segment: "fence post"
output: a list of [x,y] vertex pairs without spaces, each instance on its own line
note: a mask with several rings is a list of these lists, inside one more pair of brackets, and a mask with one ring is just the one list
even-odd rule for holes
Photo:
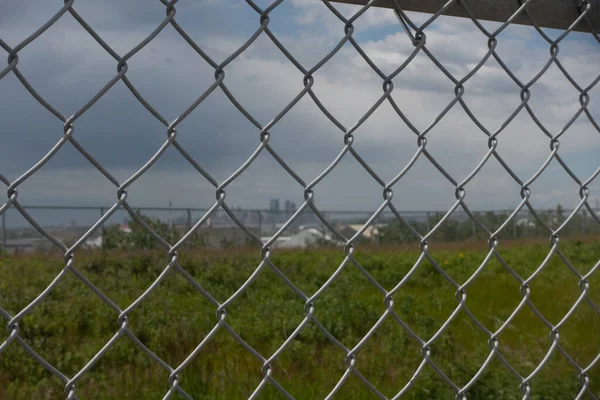
[[262,241],[262,211],[260,210],[258,210],[258,235],[261,239]]
[[427,212],[426,215],[426,225],[427,233],[429,232],[431,228],[430,225],[430,221],[431,215],[430,217],[430,212]]
[[[104,251],[105,247],[105,227],[103,222],[101,225],[101,250]],[[104,213],[104,207],[100,207],[100,214],[101,218],[103,217]]]
[[586,232],[586,210],[582,210],[582,214],[581,225],[582,234],[585,234]]
[[[472,221],[472,237],[473,241],[476,241],[477,239],[477,227],[475,221]],[[474,215],[475,217],[475,214]]]
[[513,227],[513,235],[515,239],[518,237],[517,223],[517,219],[515,219],[519,216],[517,214],[514,219],[513,217],[512,223]]
[[187,227],[188,231],[191,230],[192,226],[192,223],[191,210],[189,207],[187,210]]
[[3,214],[2,212],[2,255],[5,255],[6,249],[6,210]]

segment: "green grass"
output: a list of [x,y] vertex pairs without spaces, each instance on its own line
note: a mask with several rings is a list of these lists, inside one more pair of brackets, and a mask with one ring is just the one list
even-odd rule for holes
[[[70,378],[118,331],[117,315],[72,274],[67,274],[50,295],[19,323],[21,337],[47,360]],[[182,362],[216,324],[216,308],[179,275],[171,272],[150,296],[129,315],[129,326],[141,341],[174,368]],[[244,293],[227,308],[227,322],[255,349],[269,358],[304,318],[304,301],[266,267]],[[76,385],[79,399],[161,399],[168,389],[168,374],[124,335]],[[181,386],[196,399],[241,399],[249,396],[261,380],[261,363],[222,329],[181,374]],[[313,324],[309,324],[273,364],[273,377],[297,399],[324,398],[345,372],[344,353],[332,344]],[[330,332],[349,348],[355,346],[385,311],[382,294],[350,263],[316,302],[315,315]],[[93,253],[77,255],[75,266],[123,310],[149,286],[167,264],[166,253]],[[393,397],[409,380],[422,359],[420,345],[389,317],[357,353],[356,368],[386,396]],[[425,340],[431,338],[457,305],[454,288],[426,261],[394,297],[394,309],[406,324]],[[489,353],[486,335],[462,312],[432,345],[432,359],[458,386],[469,382]],[[35,298],[62,268],[62,260],[55,256],[19,256],[0,259],[0,306],[14,315]],[[224,301],[245,281],[259,263],[258,252],[183,253],[180,260],[183,267],[219,301]],[[14,341],[0,357],[0,399],[64,399],[64,384],[37,363]],[[519,284],[494,258],[466,291],[468,309],[490,330],[497,330],[520,301]],[[526,306],[499,337],[501,354],[524,376],[530,374],[546,353],[550,345],[549,330]],[[576,277],[556,254],[531,285],[531,301],[550,322],[557,323],[581,294]],[[342,250],[276,251],[271,260],[306,294],[312,294],[325,282],[344,258]],[[560,343],[576,362],[585,367],[600,351],[600,316],[583,300],[560,331]],[[395,286],[413,265],[419,254],[402,248],[358,251],[355,258],[387,290]],[[534,399],[574,399],[579,387],[576,370],[556,351],[532,382]],[[469,399],[520,399],[519,382],[496,358],[468,393]],[[457,251],[436,251],[433,245],[432,256],[456,282],[462,283],[473,273],[487,253],[483,250]],[[523,247],[500,247],[500,253],[523,278],[531,274],[548,254],[548,244]],[[405,399],[454,398],[454,391],[427,365]],[[600,242],[560,244],[563,253],[582,274],[588,272],[600,258]],[[335,399],[370,399],[376,397],[352,374]],[[590,278],[590,298],[600,305],[600,271]],[[600,363],[590,370],[593,392],[600,395]],[[268,385],[258,398],[279,399],[284,397]],[[0,329],[0,343],[6,339],[8,330]]]

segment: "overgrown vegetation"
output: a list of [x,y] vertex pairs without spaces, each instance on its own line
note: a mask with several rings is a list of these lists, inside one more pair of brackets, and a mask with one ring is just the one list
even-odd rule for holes
[[[145,215],[138,211],[137,214],[137,219],[131,219],[128,224],[130,232],[122,231],[119,225],[112,225],[105,229],[103,235],[103,245],[105,249],[132,250],[130,249],[147,250],[161,249],[161,245],[151,232],[138,221],[139,219],[159,236],[170,243],[176,243],[181,237],[181,233],[177,228],[166,223],[158,218]],[[195,231],[186,241],[185,246],[203,247],[205,243],[204,238]]]
[[[513,239],[528,237],[546,237],[550,235],[547,226],[556,229],[569,217],[560,203],[555,210],[537,211],[537,219],[532,216],[512,218],[499,234],[500,238]],[[380,236],[380,243],[385,244],[416,243],[420,239],[414,234],[415,230],[423,235],[430,231],[443,217],[444,213],[431,213],[425,221],[412,221],[408,223],[412,229],[400,221],[393,221],[381,229]],[[467,215],[463,214],[464,220],[450,218],[437,229],[433,236],[433,240],[446,242],[470,240],[486,240],[490,237],[480,226],[472,221]],[[584,209],[584,214],[578,213],[574,215],[560,232],[562,237],[576,235],[600,233],[600,224],[596,223]],[[473,216],[492,232],[499,228],[511,216],[509,211],[503,213],[485,212],[474,212]]]
[[[103,236],[104,249],[133,250],[150,250],[162,248],[160,244],[150,232],[138,222],[140,220],[169,243],[176,243],[191,227],[173,226],[158,218],[138,213],[136,218],[131,218],[128,223],[129,232],[123,231],[119,225],[113,225],[105,228]],[[425,220],[415,220],[402,222],[395,219],[379,227],[378,233],[369,237],[362,236],[356,239],[355,243],[366,244],[393,245],[417,243],[420,239],[415,232],[425,235],[443,218],[444,213],[430,213]],[[530,237],[549,237],[548,226],[556,230],[567,218],[563,207],[559,204],[555,210],[538,211],[537,218],[530,216],[526,218],[513,217],[504,227],[499,234],[499,238],[512,240]],[[198,229],[189,236],[183,245],[189,249],[212,248],[229,249],[243,247],[254,244],[253,240],[240,229],[234,227],[233,230],[212,229],[214,230]],[[469,240],[488,240],[490,235],[464,213],[462,218],[450,218],[437,228],[431,239],[437,242],[457,242]],[[578,213],[572,217],[560,232],[562,237],[570,237],[580,235],[600,233],[600,226],[589,215]],[[473,216],[490,231],[495,231],[509,219],[509,213],[475,212]],[[319,238],[310,243],[312,247],[328,247],[343,246],[343,243],[333,240],[329,231],[323,226],[324,232],[329,238]],[[344,223],[334,223],[338,229],[343,229]],[[293,232],[293,228],[284,234],[289,234]]]
[[[21,337],[52,364],[71,378],[118,331],[117,315],[72,274],[67,274],[46,299],[19,323]],[[174,368],[182,362],[216,324],[215,306],[205,299],[184,279],[173,271],[129,317],[129,326],[141,341]],[[271,356],[304,318],[304,301],[266,268],[241,296],[227,308],[227,321],[244,339],[266,357]],[[168,389],[168,374],[124,335],[76,385],[79,399],[161,399]],[[197,399],[247,399],[261,379],[261,363],[222,330],[181,373],[181,386]],[[274,378],[297,399],[323,399],[345,372],[344,353],[332,344],[315,326],[310,323],[273,364]],[[384,312],[383,295],[350,263],[316,302],[315,315],[332,334],[348,347],[355,346]],[[77,255],[75,266],[123,310],[142,294],[168,263],[165,252],[145,251],[108,251]],[[356,368],[388,397],[392,397],[407,383],[422,359],[420,345],[389,317],[357,353]],[[394,309],[407,325],[425,340],[432,336],[456,307],[455,289],[429,264],[425,262],[395,296]],[[250,275],[259,263],[258,251],[231,250],[227,252],[182,252],[180,265],[220,302],[226,300]],[[469,381],[489,353],[488,338],[463,312],[432,345],[432,359],[459,386]],[[60,256],[26,256],[0,259],[0,305],[14,316],[43,290],[63,267]],[[36,362],[14,341],[0,357],[0,399],[64,399],[64,384]],[[466,291],[468,308],[489,330],[497,330],[521,300],[518,283],[494,258]],[[533,371],[550,347],[549,329],[526,307],[499,337],[500,352],[524,377]],[[556,324],[580,295],[578,280],[556,254],[531,285],[531,300],[549,321]],[[340,249],[300,251],[275,251],[272,260],[305,294],[312,294],[325,282],[344,258]],[[583,300],[560,331],[560,344],[581,366],[589,364],[600,351],[600,316]],[[419,253],[398,248],[360,251],[355,256],[362,266],[388,290],[400,281],[415,263]],[[533,381],[533,399],[573,399],[580,386],[575,369],[556,351]],[[520,399],[519,381],[496,359],[468,392],[469,399]],[[463,282],[475,271],[487,253],[483,251],[439,251],[432,245],[432,256],[456,282]],[[548,245],[500,248],[501,255],[523,278],[534,271],[548,253]],[[454,398],[454,393],[431,367],[426,367],[405,399]],[[600,259],[600,243],[561,243],[562,252],[583,275]],[[351,376],[335,399],[368,399],[375,398],[355,376]],[[600,280],[597,273],[589,279],[590,298],[600,305]],[[600,367],[600,363],[589,371],[594,393],[600,393]],[[266,387],[260,399],[283,399],[273,387]],[[0,329],[0,343],[6,339],[8,331]]]

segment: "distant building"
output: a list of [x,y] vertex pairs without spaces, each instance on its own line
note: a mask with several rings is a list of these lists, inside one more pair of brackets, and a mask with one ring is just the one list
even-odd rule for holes
[[[312,246],[325,244],[327,243],[332,244],[343,245],[343,243],[335,240],[331,235],[327,234],[316,228],[312,227],[301,227],[301,229],[296,233],[292,235],[278,237],[273,243],[271,247],[276,248],[304,248]],[[261,240],[265,243],[272,239],[269,237],[262,237]]]
[[275,198],[270,200],[270,205],[269,209],[270,211],[274,211],[276,212],[280,210],[280,206],[279,199]]
[[535,228],[535,223],[527,218],[521,218],[516,221],[516,225],[520,227],[531,228]]
[[90,238],[85,241],[83,246],[88,248],[91,249],[97,249],[102,248],[103,242],[103,238],[102,236],[98,236],[96,237]]
[[284,204],[284,208],[287,219],[288,218],[296,211],[296,206],[294,202],[287,200],[286,200]]
[[132,231],[128,224],[120,224],[119,226],[119,230],[125,233],[131,233]]
[[[352,237],[363,228],[364,224],[349,224],[343,225],[340,229],[340,233],[348,238]],[[379,226],[375,225],[371,225],[365,229],[362,233],[362,237],[373,240],[378,238],[379,234]]]

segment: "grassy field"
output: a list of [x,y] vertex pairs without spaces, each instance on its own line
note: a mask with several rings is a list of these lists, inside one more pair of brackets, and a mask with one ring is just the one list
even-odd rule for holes
[[[117,315],[72,274],[67,274],[54,291],[20,323],[21,336],[42,356],[69,377],[75,375],[118,329]],[[179,275],[171,272],[150,296],[129,315],[129,325],[140,340],[174,368],[183,361],[216,323],[216,308]],[[227,308],[227,322],[251,345],[267,358],[282,344],[304,317],[304,302],[272,272],[266,268],[242,295]],[[168,389],[168,374],[134,345],[126,335],[76,384],[79,399],[161,399]],[[181,386],[196,399],[246,399],[261,380],[260,363],[224,331],[220,332],[181,374]],[[344,355],[312,323],[295,339],[273,366],[275,379],[298,400],[324,398],[344,373]],[[385,311],[382,295],[351,263],[317,301],[315,314],[325,327],[347,347],[354,346]],[[166,253],[99,253],[78,254],[75,265],[123,310],[147,288],[167,264]],[[391,398],[406,384],[421,360],[420,346],[390,317],[359,351],[356,366],[383,394]],[[395,296],[395,311],[423,339],[431,338],[456,306],[455,289],[426,261]],[[462,312],[432,346],[432,358],[457,385],[465,385],[488,355],[487,336]],[[259,262],[257,250],[223,252],[188,252],[181,255],[181,265],[219,301],[227,299],[248,277]],[[0,305],[13,315],[35,298],[62,268],[60,256],[17,256],[0,259]],[[17,343],[12,343],[0,357],[0,399],[64,399],[64,384],[35,362]],[[520,301],[519,284],[494,258],[467,290],[469,310],[491,331],[498,328]],[[526,306],[499,337],[501,354],[524,376],[532,372],[550,346],[549,330]],[[550,322],[557,324],[580,294],[577,279],[556,254],[531,285],[531,300]],[[273,262],[305,293],[312,294],[325,282],[344,258],[341,249],[275,252]],[[584,300],[560,331],[560,342],[576,362],[585,367],[600,351],[600,317]],[[402,279],[419,255],[414,246],[358,250],[355,257],[388,291]],[[534,399],[573,399],[579,388],[576,370],[556,351],[532,383]],[[472,274],[486,255],[485,244],[457,244],[431,247],[432,257],[460,284]],[[468,393],[469,399],[520,399],[519,383],[497,359]],[[547,241],[538,243],[501,243],[500,253],[523,278],[537,269],[549,250]],[[587,273],[600,258],[600,241],[592,239],[560,244],[563,252],[581,273]],[[405,399],[454,398],[454,393],[431,367],[426,367]],[[337,395],[337,399],[370,399],[376,397],[352,375]],[[600,305],[600,271],[590,278],[590,298]],[[600,362],[590,372],[594,394],[600,394]],[[266,387],[259,399],[283,399],[273,387]],[[0,343],[6,339],[8,331],[0,329]]]

